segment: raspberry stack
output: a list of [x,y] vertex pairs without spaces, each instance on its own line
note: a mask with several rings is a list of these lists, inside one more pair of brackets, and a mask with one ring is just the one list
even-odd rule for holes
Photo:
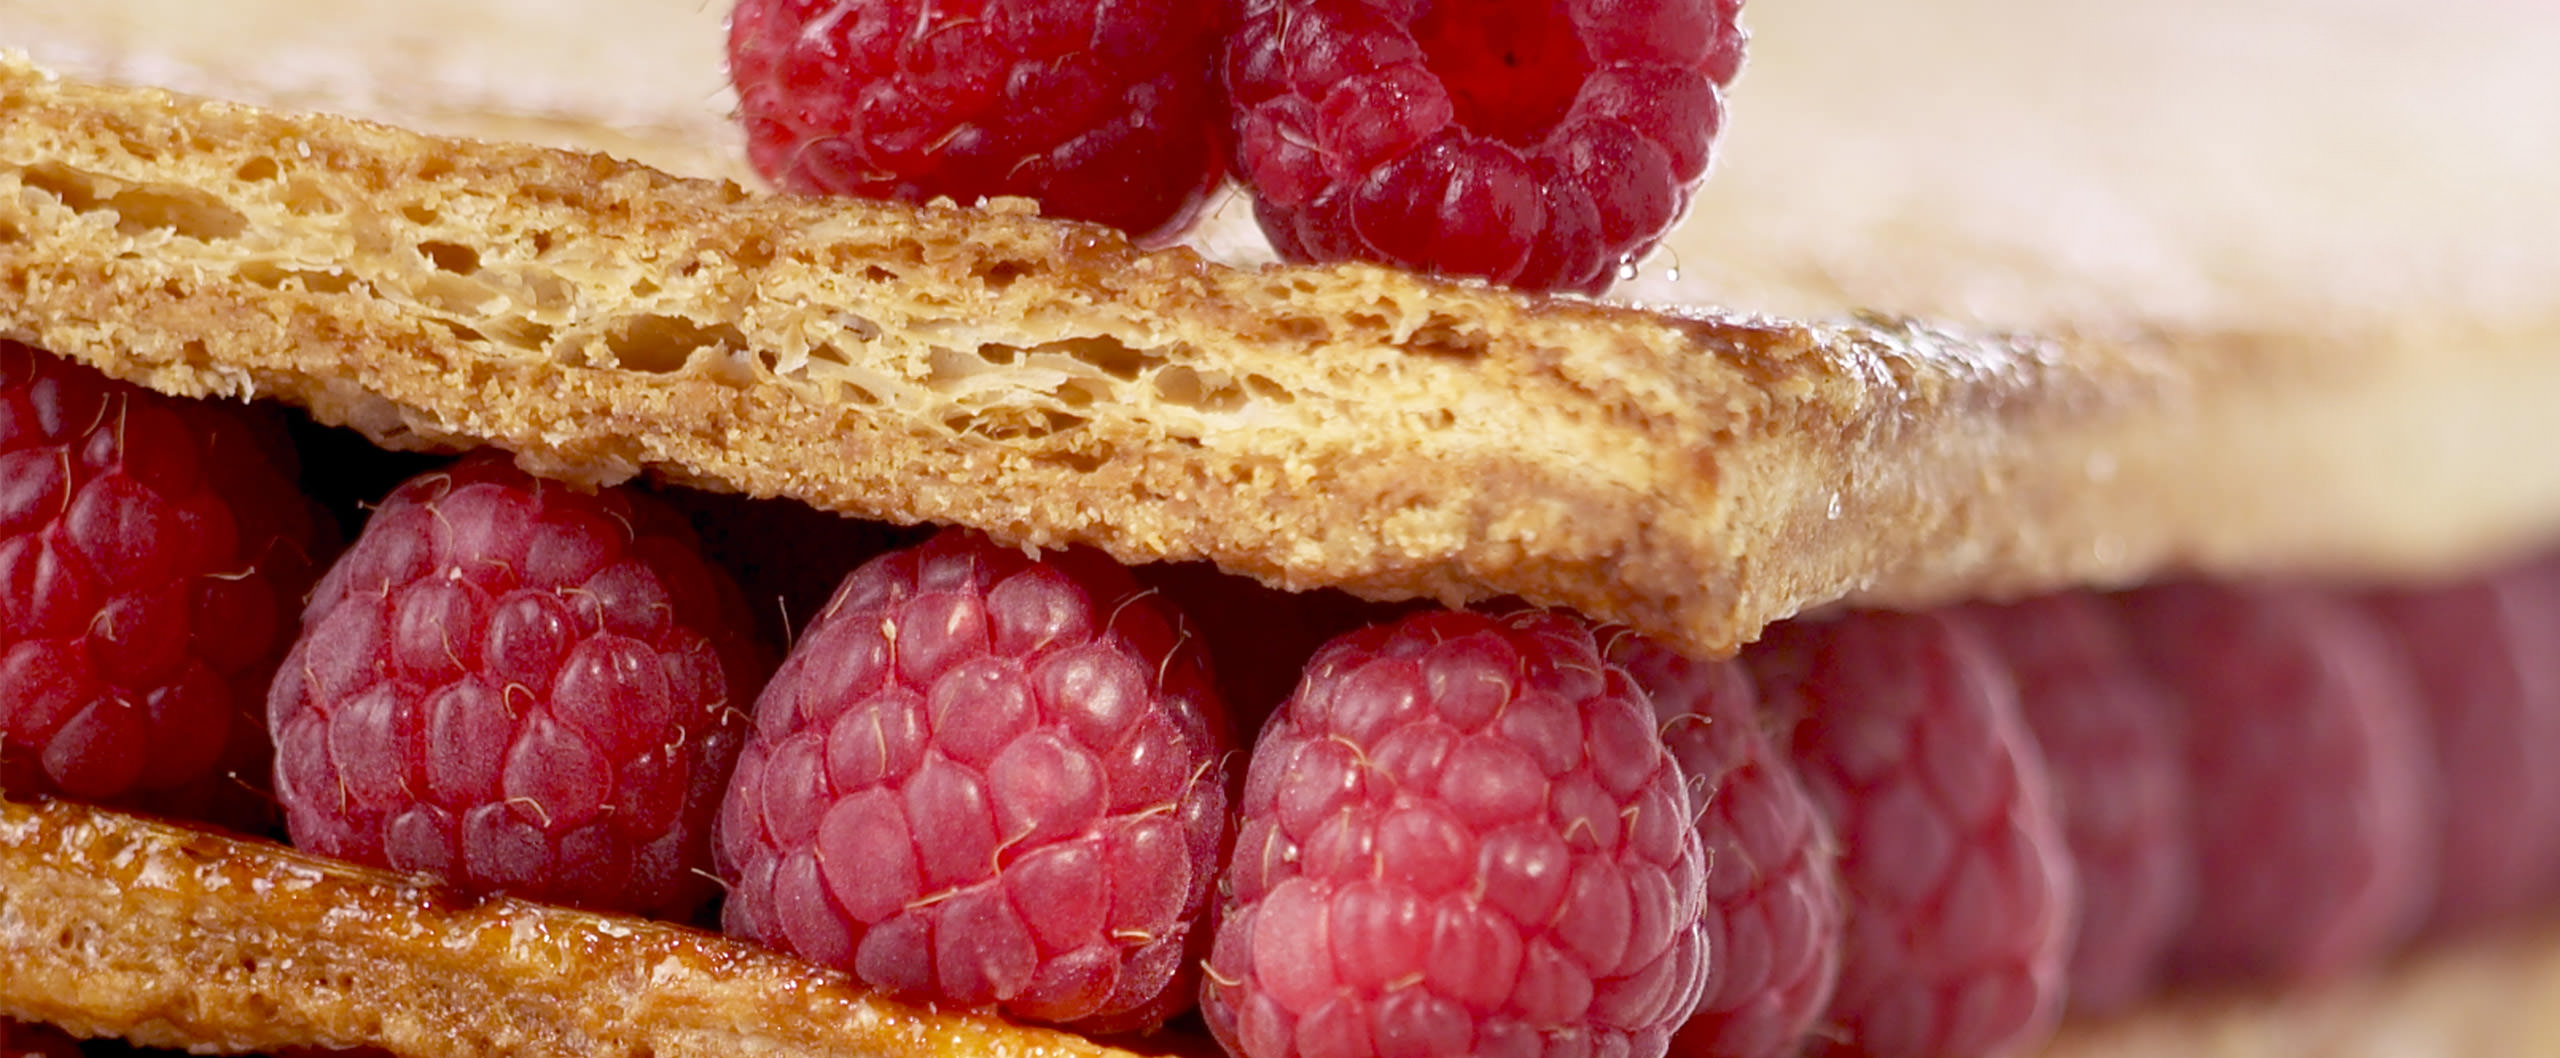
[[1542,291],[1599,292],[1659,243],[1706,175],[1745,44],[1738,0],[1487,0],[1474,4],[1373,4],[1328,0],[1146,0],[1095,5],[1051,0],[933,3],[909,0],[740,0],[732,15],[728,57],[753,164],[785,190],[968,204],[1001,194],[1034,198],[1046,215],[1104,223],[1149,244],[1179,236],[1231,168],[1245,186],[1261,229],[1281,258],[1305,263],[1355,260]]
[[261,703],[287,642],[299,599],[337,542],[327,517],[297,491],[297,460],[271,410],[167,398],[15,343],[0,341],[0,791],[59,794],[256,829],[264,824],[268,748]]
[[2172,948],[2173,969],[2187,978],[2291,979],[2329,977],[2372,964],[2420,926],[2433,893],[2432,826],[2440,787],[2425,741],[2413,687],[2380,628],[2348,599],[2302,587],[2185,585],[2151,588],[2121,598],[2121,612],[2136,654],[2165,689],[2180,730],[2198,894]]
[[1789,731],[1790,755],[1841,841],[1840,871],[1846,918],[1840,986],[1814,1045],[1820,1053],[1898,1058],[2011,1054],[2043,1040],[2059,1016],[2065,992],[2064,959],[2077,913],[2077,890],[2042,754],[2025,727],[2012,677],[1977,628],[1959,614],[1860,613],[1833,620],[1779,625],[1751,659],[1775,719]]
[[1250,762],[1201,1005],[1211,1030],[1232,1053],[1248,1058],[1381,1054],[1660,1054],[1705,990],[1704,857],[1679,766],[1663,748],[1649,701],[1624,670],[1604,662],[1588,628],[1566,615],[1435,612],[1349,633],[1318,651],[1296,693],[1263,731]]
[[1082,551],[1035,558],[958,529],[855,570],[804,634],[762,697],[721,818],[721,868],[732,883],[727,928],[909,998],[1103,1031],[1151,1029],[1189,1004],[1197,955],[1194,928],[1207,903],[1226,831],[1225,720],[1201,646],[1170,607],[1109,560]]
[[487,453],[409,481],[375,509],[357,542],[320,583],[267,705],[277,747],[276,789],[296,844],[340,858],[435,876],[463,890],[681,918],[708,897],[710,821],[742,735],[737,719],[760,685],[766,664],[734,584],[703,562],[685,522],[650,498],[622,488],[590,493],[528,476],[501,456]]
[[[9,508],[6,680],[5,788],[203,815],[272,737],[276,794],[298,845],[476,892],[688,920],[724,880],[729,930],[916,1001],[1107,1033],[1157,1030],[1198,1002],[1206,1030],[1239,1058],[1406,1053],[1622,1053],[1635,1058],[2012,1055],[2041,1043],[2061,1009],[2119,1011],[2175,986],[2331,978],[2372,966],[2418,930],[2490,922],[2560,887],[2541,730],[2560,716],[2560,681],[2537,646],[2560,621],[2560,577],[2530,566],[2455,585],[2352,594],[2294,585],[2182,585],[1918,614],[1831,613],[1778,625],[1737,660],[1699,661],[1559,612],[1460,613],[1272,593],[1200,567],[1138,574],[1093,552],[1027,553],[957,528],[868,560],[841,582],[767,685],[768,644],[685,518],[638,487],[581,491],[480,453],[400,485],[316,587],[282,666],[288,604],[332,537],[296,485],[287,434],[267,411],[173,402],[16,347],[0,351],[0,498]],[[733,559],[769,564],[784,538],[751,504],[685,502]],[[1276,696],[1229,814],[1230,715],[1211,656],[1235,660],[1255,711]],[[787,537],[866,554],[898,533],[795,519]],[[196,685],[267,688],[268,717],[189,710]],[[53,1031],[9,1025],[0,1040],[50,1058],[72,1046]],[[28,680],[68,672],[106,690],[82,701]],[[806,590],[762,571],[777,598]]]
[[1245,0],[1225,53],[1224,75],[1238,174],[1252,192],[1260,226],[1285,260],[1365,260],[1444,275],[1477,277],[1528,289],[1597,292],[1651,248],[1679,217],[1704,174],[1724,118],[1723,92],[1742,64],[1741,0],[1495,0],[1479,4],[1367,4],[1320,0]]
[[786,190],[923,201],[947,196],[965,205],[1000,194],[1036,199],[1046,215],[1106,224],[1151,241],[1177,234],[1190,223],[1225,172],[1217,99],[1211,73],[1222,9],[1215,0],[1140,0],[1102,4],[1049,0],[941,3],[912,0],[740,0],[730,18],[729,57],[751,161],[760,172]]
[[1665,746],[1684,771],[1709,869],[1704,914],[1710,953],[1707,987],[1699,1007],[1672,1042],[1671,1053],[1682,1058],[1777,1058],[1797,1052],[1831,1002],[1839,970],[1843,923],[1836,839],[1770,723],[1748,671],[1739,661],[1696,662],[1642,637],[1622,632],[1608,636],[1606,658],[1626,668],[1651,697]]

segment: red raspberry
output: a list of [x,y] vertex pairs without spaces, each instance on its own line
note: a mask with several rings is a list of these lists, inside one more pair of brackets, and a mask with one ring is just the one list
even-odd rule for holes
[[1723,118],[1722,90],[1741,64],[1740,0],[1496,0],[1470,5],[1344,0],[1245,0],[1224,61],[1237,170],[1252,190],[1261,227],[1284,258],[1301,261],[1368,260],[1540,290],[1600,291],[1623,263],[1643,255],[1677,219],[1704,173]]
[[1150,241],[1176,234],[1191,221],[1224,172],[1221,122],[1212,73],[1223,6],[1210,0],[1131,0],[1102,4],[1049,0],[739,0],[730,23],[729,56],[752,161],[758,171],[788,190],[922,201],[946,195],[966,205],[988,195],[1034,197],[1046,215],[1108,224]]
[[295,459],[278,420],[264,410],[164,397],[15,343],[0,342],[0,791],[57,794],[244,825],[262,821],[266,743],[259,705],[292,630],[292,614],[335,535],[295,488]]
[[1970,611],[2007,663],[2017,685],[2021,711],[2047,763],[2055,788],[2080,895],[2081,916],[2069,963],[2070,1003],[2076,1012],[2097,1013],[2120,1010],[2148,995],[2194,901],[2194,853],[2189,841],[2186,774],[2173,708],[2132,655],[2112,610],[2089,594],[2065,594]]
[[1206,907],[1225,827],[1222,718],[1203,653],[1160,598],[1143,593],[1123,568],[1087,551],[1031,558],[957,529],[857,569],[800,639],[763,696],[721,816],[721,867],[732,883],[727,929],[907,996],[1103,1032],[1151,1028],[1189,1004],[1195,924]]
[[2434,923],[2452,928],[2532,907],[2560,880],[2560,646],[2560,583],[2513,572],[2442,587],[2378,593],[2369,602],[2414,677],[2443,798],[2430,828],[2438,843]]
[[0,1017],[0,1058],[81,1058],[82,1050],[74,1039],[49,1026],[13,1021]]
[[1993,1055],[2029,1048],[2047,1036],[2063,1001],[2063,973],[2077,893],[2043,760],[2017,711],[2015,687],[1978,629],[1959,614],[1860,613],[1823,623],[1794,622],[1773,628],[1763,646],[1748,654],[1772,715],[1790,723],[1791,757],[1844,844],[1839,867],[1848,905],[1841,980],[1816,1052],[1876,1056]]
[[316,591],[268,703],[277,745],[276,785],[295,844],[329,856],[439,876],[460,889],[679,918],[710,895],[708,844],[713,813],[764,666],[733,584],[703,562],[683,521],[648,497],[624,488],[588,493],[528,476],[494,452],[416,478],[392,492]]
[[1608,637],[1606,657],[1625,668],[1650,694],[1667,748],[1682,767],[1697,807],[1697,827],[1710,868],[1704,916],[1711,955],[1705,995],[1697,1011],[1674,1039],[1670,1053],[1688,1058],[1772,1058],[1797,1052],[1816,1017],[1828,1008],[1838,976],[1843,907],[1835,861],[1837,846],[1809,791],[1769,732],[1750,673],[1739,662],[1695,662],[1649,639],[1622,633]]
[[2174,585],[2123,595],[2120,606],[2136,653],[2174,700],[2181,718],[2198,880],[2195,905],[2171,956],[2174,968],[2185,976],[2290,979],[2333,974],[2368,964],[2406,934],[2427,905],[2436,788],[2406,678],[2372,620],[2341,599],[2275,586]]
[[1533,612],[1504,617],[1442,611],[1352,632],[1319,650],[1296,694],[1266,728],[1250,763],[1202,1003],[1207,1025],[1231,1053],[1252,1058],[1417,1054],[1523,1055],[1572,1053],[1659,1056],[1704,989],[1703,856],[1678,767],[1662,747],[1646,697],[1621,668],[1605,663],[1579,619]]

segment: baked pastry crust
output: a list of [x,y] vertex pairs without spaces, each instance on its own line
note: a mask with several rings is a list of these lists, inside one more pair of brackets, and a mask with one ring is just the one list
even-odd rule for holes
[[868,995],[841,976],[713,934],[642,920],[512,901],[466,903],[430,886],[257,842],[241,841],[69,804],[0,802],[0,1014],[155,1046],[246,1052],[301,1046],[383,1046],[413,1056],[582,1055],[728,1056],[737,1054],[951,1056],[1096,1056],[1120,1053],[1071,1034],[922,1011]]
[[[417,1058],[490,1058],[501,1055],[726,1056],[740,1054],[922,1058],[1128,1055],[1070,1034],[1006,1024],[987,1017],[927,1013],[864,994],[837,975],[722,937],[661,924],[501,900],[470,904],[392,876],[296,853],[67,804],[0,804],[0,1013],[150,1044],[224,1051],[377,1044]],[[2072,1027],[2045,1052],[2051,1058],[2393,1058],[2404,1055],[2546,1055],[2560,1041],[2560,931],[2551,925],[2435,946],[2380,973],[2273,996],[2250,994],[2157,1002],[2135,1017]],[[1205,1042],[1171,1038],[1125,1042],[1151,1053]]]
[[1024,545],[1095,544],[1129,561],[1205,558],[1279,586],[1464,601],[1509,594],[1626,623],[1702,653],[1727,653],[1770,621],[1837,599],[1916,605],[2185,571],[2419,575],[2529,547],[2560,521],[2560,464],[2527,459],[2560,395],[2560,338],[2517,332],[1969,334],[1902,320],[1784,321],[1723,314],[1676,315],[1422,280],[1382,269],[1227,268],[1182,250],[1141,254],[1109,232],[1032,218],[1019,204],[978,210],[814,201],[679,178],[594,155],[434,137],[330,116],[295,115],[52,77],[14,60],[0,74],[0,332],[174,394],[281,397],[396,447],[502,445],[538,471],[604,482],[642,472],[890,521],[968,523]]

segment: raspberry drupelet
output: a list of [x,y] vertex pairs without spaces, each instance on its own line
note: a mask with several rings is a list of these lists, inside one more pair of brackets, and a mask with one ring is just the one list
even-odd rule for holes
[[921,545],[891,552],[854,571],[801,637],[756,706],[755,726],[722,809],[720,862],[733,887],[725,914],[728,931],[852,973],[868,984],[910,998],[1102,1032],[1149,1030],[1191,1003],[1199,940],[1226,828],[1225,719],[1204,654],[1171,607],[1110,560],[1083,550],[1033,558],[966,530],[947,530]]
[[2195,884],[2186,772],[2174,707],[2135,659],[2112,610],[2092,594],[2066,593],[1966,611],[1988,635],[2016,680],[2022,713],[2043,754],[2055,786],[2079,890],[2082,913],[2069,964],[2070,1008],[2090,1015],[2120,1010],[2149,995],[2192,906]]
[[263,409],[165,397],[16,343],[0,342],[0,793],[62,795],[250,828],[267,822],[264,691],[291,636],[298,600],[337,541],[326,517],[295,488],[296,463],[280,421]]
[[1340,0],[1242,0],[1239,21],[1227,44],[1223,74],[1238,175],[1253,193],[1257,220],[1283,258],[1298,261],[1363,260],[1541,290],[1599,291],[1675,223],[1705,171],[1723,119],[1723,92],[1741,63],[1740,0],[1494,0],[1473,4]]
[[1663,748],[1646,695],[1621,668],[1603,661],[1585,623],[1561,614],[1432,612],[1352,632],[1318,650],[1301,685],[1255,745],[1238,813],[1238,832],[1201,999],[1207,1025],[1230,1053],[1249,1058],[1416,1054],[1659,1056],[1705,988],[1704,860],[1679,766]]
[[1642,636],[1619,632],[1606,635],[1606,657],[1627,669],[1651,696],[1666,747],[1682,767],[1696,805],[1697,827],[1710,868],[1704,914],[1711,958],[1704,999],[1670,1045],[1677,1058],[1774,1058],[1794,1054],[1832,997],[1838,974],[1843,906],[1835,864],[1836,844],[1810,793],[1770,733],[1747,668],[1734,661],[1697,662]]
[[703,561],[683,520],[648,497],[622,487],[590,492],[529,476],[493,452],[415,478],[391,493],[316,590],[268,701],[277,750],[276,787],[295,844],[327,856],[438,876],[459,890],[680,918],[711,895],[709,837],[719,795],[743,733],[743,717],[768,665],[733,584]]
[[1813,1053],[1894,1058],[2015,1054],[2044,1040],[2059,1015],[2076,890],[2044,762],[2017,710],[2015,686],[1979,630],[1959,614],[1864,612],[1828,621],[1795,621],[1775,627],[1748,658],[1770,711],[1789,731],[1791,757],[1843,844],[1839,864],[1848,907],[1840,982]]
[[2432,892],[2436,782],[2407,675],[2370,617],[2343,598],[2295,586],[2175,584],[2126,593],[2117,600],[2136,654],[2170,695],[2180,721],[2197,875],[2195,907],[2173,948],[2171,968],[2186,978],[2292,980],[2333,975],[2370,965],[2420,923]]
[[1224,7],[1218,0],[1117,0],[1102,4],[1049,0],[739,0],[730,20],[729,58],[751,162],[785,190],[922,201],[947,195],[965,206],[984,196],[1029,196],[1050,216],[1107,224],[1152,243],[1187,227],[1224,174],[1223,122],[1212,75]]

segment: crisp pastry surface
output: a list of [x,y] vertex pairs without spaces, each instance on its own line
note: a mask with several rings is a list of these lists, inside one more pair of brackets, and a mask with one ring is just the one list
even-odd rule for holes
[[1182,250],[1142,255],[1108,232],[993,211],[805,201],[556,150],[436,138],[332,117],[299,116],[64,79],[15,63],[0,73],[0,333],[175,393],[281,396],[396,446],[503,445],[538,470],[601,481],[641,471],[888,520],[969,523],[1023,544],[1093,543],[1132,561],[1203,558],[1276,584],[1461,601],[1509,594],[1626,623],[1705,653],[1728,652],[1771,620],[1842,597],[1910,605],[2194,570],[2382,575],[2443,570],[2520,550],[2560,525],[2560,464],[2511,458],[2538,445],[2560,391],[2560,344],[2537,333],[2444,323],[2343,344],[2331,335],[2106,331],[2024,338],[1874,318],[1806,323],[1714,314],[1672,315],[1424,281],[1378,268],[1236,270]]

